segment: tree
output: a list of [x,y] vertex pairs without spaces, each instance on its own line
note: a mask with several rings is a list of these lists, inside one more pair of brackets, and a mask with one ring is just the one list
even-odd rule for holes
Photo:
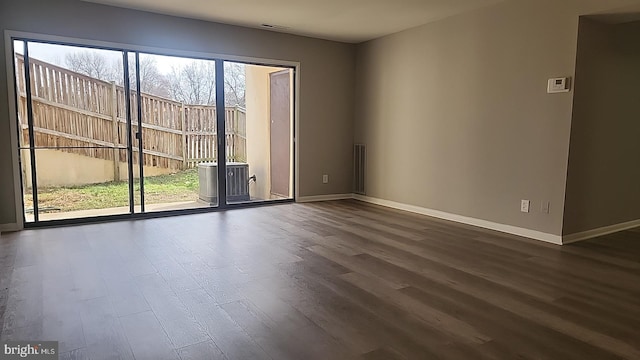
[[[169,81],[167,77],[159,72],[155,58],[149,56],[141,55],[139,59],[140,63],[139,67],[140,71],[140,78],[141,92],[167,98],[170,96],[169,89]],[[129,63],[129,78],[130,88],[135,91],[136,88],[135,60],[131,56]],[[118,85],[123,86],[123,81],[124,73],[122,61],[117,61],[117,64],[119,77],[116,81]]]
[[[140,58],[140,87],[141,92],[171,99],[193,105],[214,105],[216,100],[215,77],[215,62],[203,60],[193,60],[185,65],[174,66],[170,74],[161,74],[155,57],[142,54]],[[71,70],[85,75],[105,81],[115,81],[119,86],[124,86],[124,72],[122,60],[116,58],[111,59],[104,54],[96,51],[83,50],[67,54],[65,58],[66,67]],[[231,62],[225,62],[224,86],[225,106],[245,106],[246,81],[244,64]],[[135,60],[130,56],[129,65],[129,77],[131,90],[136,90]]]
[[180,101],[186,104],[199,105],[215,105],[215,63],[211,61],[206,61],[194,60],[181,68],[173,67],[172,72],[168,77],[169,89],[170,97],[175,100]]
[[[100,52],[88,50],[84,50],[66,54],[65,59],[66,67],[71,70],[85,75],[97,79],[110,82],[114,81],[120,86],[124,86],[124,72],[122,60],[118,59],[110,59]],[[159,72],[155,59],[151,57],[140,56],[140,73],[141,91],[147,93],[158,96],[165,97],[169,97],[169,86],[167,78]],[[131,89],[136,89],[135,61],[129,61],[129,76]]]
[[245,64],[230,62],[225,62],[225,72],[224,76],[225,88],[225,102],[226,106],[234,106],[238,105],[244,107],[246,102],[245,96],[246,92],[246,87]]
[[140,56],[140,66],[139,64],[140,71],[141,91],[147,93],[163,97],[169,97],[169,83],[167,77],[159,72],[155,58]]
[[97,52],[88,50],[80,51],[66,54],[65,59],[66,67],[71,70],[85,75],[105,81],[114,81],[117,76],[117,72],[113,65],[106,56]]
[[[216,97],[215,94],[215,63],[211,61],[195,60],[181,67],[174,67],[171,74],[168,77],[169,93],[171,98],[184,103],[198,105],[214,105]],[[224,75],[225,101],[225,106],[245,106],[246,99],[245,96],[246,91],[245,78],[245,64],[228,62],[224,66],[225,71]]]

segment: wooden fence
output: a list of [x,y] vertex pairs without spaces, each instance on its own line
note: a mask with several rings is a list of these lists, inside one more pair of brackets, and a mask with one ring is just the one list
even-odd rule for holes
[[[44,148],[58,148],[62,151],[114,161],[114,178],[119,179],[119,162],[126,162],[126,149],[127,137],[125,91],[123,87],[83,75],[30,57],[30,68],[35,147]],[[143,155],[143,165],[179,170],[195,166],[199,162],[216,161],[216,106],[190,105],[141,92]],[[246,113],[241,107],[226,107],[225,112],[226,138],[226,156],[228,162],[246,162]],[[21,127],[21,146],[29,146],[24,60],[21,55],[16,55],[17,88],[19,93],[18,116]],[[130,97],[133,135],[138,131],[137,100],[133,90]],[[139,163],[137,140],[134,139],[134,163]]]

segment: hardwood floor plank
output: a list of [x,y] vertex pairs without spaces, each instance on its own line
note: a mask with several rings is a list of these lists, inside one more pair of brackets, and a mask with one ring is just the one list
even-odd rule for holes
[[222,352],[215,344],[213,341],[209,340],[201,343],[191,345],[178,349],[178,354],[181,360],[227,360],[226,356]]
[[255,342],[261,346],[273,359],[322,359],[325,355],[323,354],[319,357],[311,352],[312,347],[306,345],[305,343],[298,341],[294,333],[285,332],[271,324],[260,311],[256,309],[254,305],[245,300],[238,301],[221,305],[221,308],[227,312],[231,318],[247,332]]
[[59,343],[59,352],[66,352],[87,346],[80,316],[78,309],[81,303],[75,296],[75,283],[70,275],[52,276],[50,274],[45,277],[43,285],[43,302],[42,335],[44,339],[56,339]]
[[60,353],[59,358],[61,360],[94,360],[88,354],[86,348],[79,348],[68,352]]
[[175,360],[179,359],[178,354],[173,350],[173,345],[159,322],[152,311],[148,311],[140,313],[129,315],[119,318],[122,326],[136,360]]
[[[410,286],[400,291],[410,290],[413,286],[429,292],[429,298],[420,298],[418,299],[444,312],[461,319],[485,331],[490,337],[505,339],[512,343],[518,344],[518,341],[511,336],[521,334],[525,340],[519,343],[521,349],[536,358],[562,358],[558,354],[554,355],[553,348],[547,346],[553,342],[546,338],[541,343],[537,337],[532,337],[531,333],[544,334],[544,327],[536,327],[525,319],[516,316],[486,302],[481,298],[476,298],[459,291],[430,280],[427,278],[407,271],[370,256],[357,256],[368,263],[370,268],[374,269],[378,277],[396,277],[403,278]],[[547,353],[551,353],[551,357],[536,355],[541,349]],[[392,313],[387,316],[393,319],[396,315]],[[400,326],[408,326],[406,320]],[[493,321],[498,318],[501,321]],[[378,312],[382,311],[378,308]]]
[[[414,271],[440,283],[442,283],[478,298],[486,298],[493,302],[500,304],[505,309],[514,313],[520,314],[554,330],[563,333],[590,344],[594,344],[619,356],[629,358],[634,358],[640,356],[640,350],[624,342],[602,333],[584,328],[571,322],[557,317],[535,307],[505,295],[497,293],[487,292],[478,285],[473,283],[461,285],[451,278],[435,272],[421,269],[416,271],[415,267],[411,267],[407,270]],[[406,259],[394,259],[386,256],[385,260],[399,266],[407,269]]]
[[132,351],[117,314],[108,297],[103,297],[83,301],[80,306],[80,314],[82,322],[82,326],[86,341],[86,352],[89,358],[94,360],[105,359],[134,359]]
[[107,285],[108,293],[108,297],[118,317],[139,313],[150,310],[151,309],[138,284],[134,279],[126,279],[119,282],[113,282]]
[[[451,313],[481,329],[495,339],[490,341],[491,345],[481,344],[484,352],[487,348],[510,354],[509,358],[554,359],[582,359],[588,356],[594,356],[599,359],[613,358],[617,357],[590,345],[585,344],[569,336],[541,326],[531,319],[511,313],[491,304],[458,292],[451,292],[436,284],[430,284],[430,286],[410,287],[401,290],[402,293],[412,298],[430,305],[444,312]],[[500,322],[494,322],[496,318],[500,318]]]
[[363,355],[362,358],[365,360],[402,360],[407,359],[389,348],[380,348],[382,349],[377,349]]
[[[358,257],[350,255],[341,254],[325,247],[316,245],[308,248],[310,251],[346,268],[364,275],[372,275],[374,274],[373,270],[361,264]],[[376,281],[393,289],[401,289],[408,286],[407,283],[398,278],[393,278],[392,280],[388,280],[388,278],[378,278]]]
[[209,340],[208,336],[200,323],[198,323],[192,314],[166,282],[157,274],[139,276],[137,280],[147,302],[168,336],[172,343],[174,348],[180,348]]
[[35,325],[41,327],[43,315],[43,297],[42,268],[35,265],[17,267],[12,270],[11,281],[9,285],[7,302],[4,316],[3,331],[10,330],[10,329],[31,327]]
[[407,358],[470,359],[497,359],[493,356],[486,356],[475,348],[460,342],[454,342],[446,333],[427,325],[417,317],[410,314],[395,306],[376,297],[372,297],[369,293],[340,278],[317,278],[315,279],[327,289],[339,294],[349,303],[355,304],[367,312],[369,317],[376,320],[377,326],[385,331],[380,336],[385,339],[379,343],[393,349]]
[[281,299],[278,295],[264,290],[264,287],[246,287],[241,290],[247,295],[247,300],[261,312],[269,325],[283,332],[299,339],[299,341],[315,348],[321,348],[333,358],[341,358],[346,356],[348,352],[342,345],[319,327],[310,319],[285,301]]
[[[394,346],[409,358],[439,358],[443,359],[484,358],[461,343],[455,343],[438,331],[430,331],[422,323],[416,326],[415,318],[398,310],[391,316],[379,317],[379,313],[388,314],[379,307],[371,307],[377,299],[367,294],[365,301],[353,301],[351,297],[360,289],[353,287],[345,291],[345,286],[339,289],[334,285],[341,282],[348,284],[338,277],[320,273],[307,273],[304,279],[293,278],[285,279],[285,287],[295,289],[291,293],[269,283],[267,288],[276,289],[277,294],[299,310],[357,355],[371,351],[373,345],[367,338],[376,340],[375,344],[381,345],[386,344]],[[336,322],[343,325],[334,328]],[[307,295],[311,298],[302,301]],[[307,305],[309,302],[315,306]],[[342,323],[344,318],[347,323]]]
[[345,280],[381,299],[397,306],[419,318],[427,324],[431,326],[447,333],[452,337],[471,343],[482,344],[492,339],[490,337],[466,323],[459,320],[447,314],[427,306],[404,295],[400,290],[386,287],[375,280],[366,276],[356,273],[349,273],[340,276]]
[[178,295],[183,302],[192,313],[197,321],[203,326],[207,333],[216,345],[228,359],[271,359],[259,345],[239,326],[232,320],[226,312],[216,305],[214,299],[203,290],[199,289],[190,291],[183,292]]

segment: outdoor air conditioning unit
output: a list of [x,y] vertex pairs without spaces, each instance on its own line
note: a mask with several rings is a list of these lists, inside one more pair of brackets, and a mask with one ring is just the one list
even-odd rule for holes
[[233,163],[227,163],[226,170],[227,174],[226,178],[227,186],[226,196],[228,201],[234,202],[245,201],[250,201],[249,188],[249,173],[248,164],[244,163]]
[[[250,201],[249,188],[249,173],[248,164],[244,163],[234,163],[226,163],[226,168],[227,174],[226,178],[227,186],[226,197],[228,202]],[[199,200],[210,205],[214,205],[218,204],[218,186],[217,163],[198,163],[199,189]]]

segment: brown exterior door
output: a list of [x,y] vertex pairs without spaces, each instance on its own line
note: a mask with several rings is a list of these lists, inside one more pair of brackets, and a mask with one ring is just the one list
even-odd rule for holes
[[291,129],[291,114],[290,70],[278,71],[270,74],[270,148],[271,170],[271,193],[283,197],[290,197],[290,184],[291,172],[290,155],[291,137],[290,133]]

